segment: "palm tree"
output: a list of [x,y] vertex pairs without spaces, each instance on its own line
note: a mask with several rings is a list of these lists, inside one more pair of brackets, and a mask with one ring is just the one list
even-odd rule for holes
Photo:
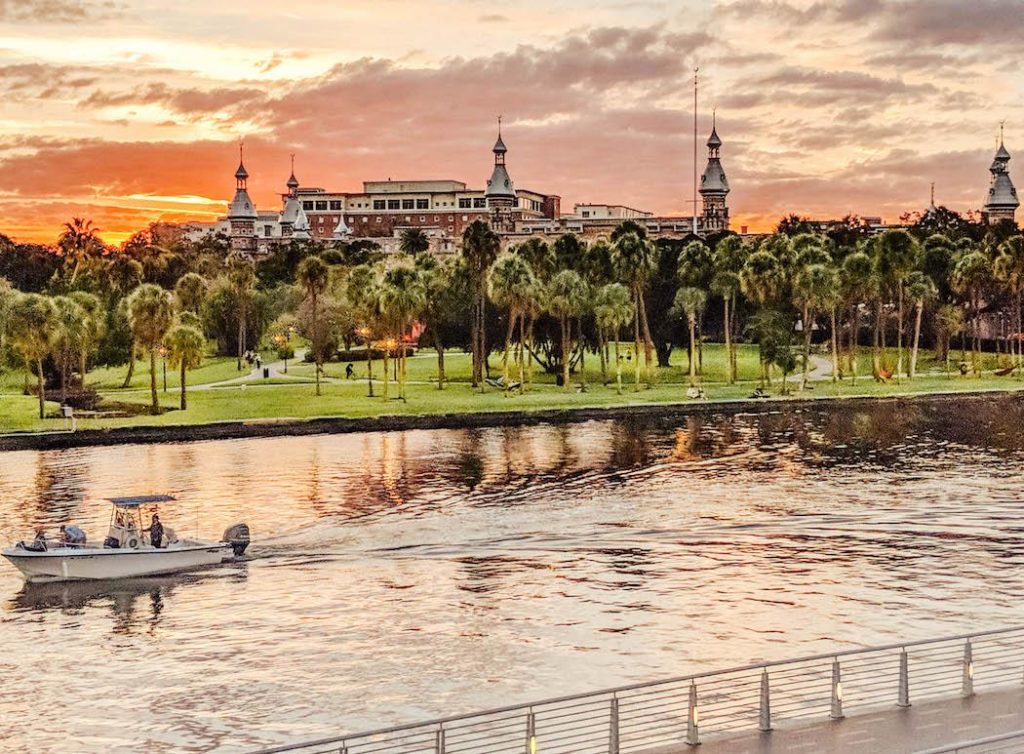
[[413,257],[429,250],[430,244],[429,239],[422,229],[414,228],[407,228],[402,233],[400,239],[400,250],[405,254]]
[[581,316],[586,309],[589,298],[588,286],[579,274],[573,270],[563,270],[552,277],[547,290],[547,306],[549,311],[559,319],[561,336],[561,353],[563,386],[566,391],[571,389],[570,375],[572,355],[572,320]]
[[472,385],[477,388],[483,384],[487,352],[485,328],[487,271],[496,259],[500,250],[500,238],[484,221],[478,220],[467,226],[463,233],[461,254],[470,275],[470,279],[473,290],[473,310],[471,316],[471,349],[473,357],[472,374]]
[[141,283],[144,277],[144,269],[141,263],[127,255],[119,253],[111,256],[104,269],[104,279],[106,287],[113,296],[122,296],[126,295]]
[[209,286],[205,278],[194,272],[189,272],[182,276],[175,285],[175,296],[177,300],[179,311],[186,311],[196,313],[200,311],[205,300]]
[[[747,258],[739,275],[740,288],[746,298],[757,305],[761,314],[768,313],[781,297],[786,283],[785,274],[777,256],[766,249],[758,249]],[[761,368],[761,385],[770,380],[770,368],[772,361],[771,355],[765,345],[769,340],[758,337]],[[752,332],[773,333],[772,329],[756,325],[751,328]],[[759,321],[767,321],[768,317],[761,317]]]
[[[805,390],[808,382],[810,349],[816,315],[825,310],[833,310],[839,291],[839,277],[837,271],[831,265],[812,263],[798,270],[793,282],[794,301],[800,307],[804,339],[803,358],[803,370],[801,382],[801,390]],[[836,330],[833,317],[833,335]],[[833,365],[838,368],[834,358]]]
[[994,261],[994,270],[995,278],[1004,284],[1013,301],[1013,308],[1014,336],[1011,342],[1015,367],[1020,368],[1022,363],[1020,334],[1024,326],[1022,326],[1022,297],[1024,297],[1024,235],[1015,235],[1005,240],[999,247],[999,254]]
[[[425,286],[416,268],[409,263],[401,263],[385,271],[382,283],[381,302],[386,321],[390,323],[394,333],[398,351],[398,386],[399,398],[404,401],[406,397],[407,348],[403,337],[423,308],[426,296]],[[385,381],[385,399],[388,385]]]
[[943,361],[948,376],[949,354],[952,338],[962,332],[964,324],[964,311],[962,307],[952,304],[945,304],[937,308],[933,322],[936,340],[937,359]]
[[895,291],[897,300],[897,356],[896,375],[898,380],[902,372],[903,364],[904,308],[904,289],[907,276],[917,267],[920,261],[920,247],[916,239],[907,231],[900,229],[886,231],[877,238],[875,264],[876,272],[882,285]]
[[915,271],[908,276],[906,286],[907,294],[914,305],[914,329],[912,349],[910,360],[909,379],[913,380],[916,374],[919,350],[920,336],[923,314],[925,306],[938,298],[938,289],[927,274],[920,271]]
[[170,293],[154,284],[144,283],[136,288],[130,296],[127,303],[129,323],[135,345],[149,351],[150,364],[151,409],[153,414],[158,414],[160,410],[157,390],[156,369],[156,353],[173,321],[173,299]]
[[425,297],[422,315],[427,330],[433,341],[437,357],[438,389],[442,390],[446,381],[445,366],[445,342],[446,332],[455,324],[461,324],[462,316],[465,312],[465,300],[468,296],[466,275],[455,259],[449,258],[439,261],[434,257],[423,255],[415,261],[425,288]]
[[249,258],[239,254],[232,254],[227,261],[227,276],[235,296],[238,313],[237,371],[242,371],[242,358],[247,348],[246,338],[247,334],[249,310],[256,283],[256,276],[253,262]]
[[84,354],[83,343],[85,336],[87,314],[84,309],[68,296],[59,296],[52,299],[57,312],[53,337],[54,353],[60,375],[60,398],[62,403],[66,400],[68,377],[74,363],[79,360],[80,352]]
[[319,256],[307,256],[299,265],[296,276],[296,281],[304,291],[309,305],[310,320],[305,329],[310,340],[314,358],[315,368],[316,395],[321,396],[321,385],[320,378],[327,355],[326,345],[329,338],[324,326],[320,304],[320,299],[326,291],[329,283],[329,267]]
[[180,322],[170,330],[166,337],[166,345],[168,349],[168,358],[172,368],[180,368],[180,409],[184,411],[187,407],[186,380],[187,370],[199,367],[202,363],[206,348],[206,341],[202,332],[195,327]]
[[71,221],[63,224],[64,230],[58,240],[58,246],[66,259],[70,259],[75,263],[70,283],[74,284],[79,273],[81,265],[102,248],[102,243],[98,237],[99,230],[91,220],[74,216]]
[[536,290],[539,284],[528,262],[518,254],[507,252],[496,260],[489,273],[489,283],[490,297],[495,304],[507,311],[507,321],[505,345],[502,362],[504,389],[508,392],[510,383],[508,363],[512,339],[517,323],[520,329],[518,358],[519,368],[519,388],[522,393],[525,378],[523,357],[524,321],[531,304],[536,297]]
[[748,253],[747,247],[738,236],[728,236],[720,241],[716,246],[711,258],[713,274],[710,285],[711,292],[722,297],[724,310],[724,336],[728,362],[727,380],[730,385],[735,382],[737,374],[737,354],[733,331],[735,324],[735,312],[736,298],[740,291],[740,274]]
[[[711,250],[701,241],[695,240],[688,243],[681,249],[677,259],[677,268],[676,272],[677,282],[684,288],[695,288],[706,292],[710,287],[712,277],[714,273]],[[691,360],[695,357],[697,361],[697,371],[702,371],[703,361],[702,320],[706,304],[706,300],[697,313],[696,329],[697,339],[695,343],[691,342],[689,346]]]
[[969,308],[972,336],[972,358],[973,370],[978,377],[981,373],[980,362],[980,322],[981,302],[985,291],[992,279],[992,265],[987,255],[980,250],[966,253],[955,265],[951,281],[953,290],[960,295],[965,297]]
[[30,371],[35,368],[37,379],[37,391],[39,406],[39,419],[45,418],[45,380],[43,370],[43,360],[51,353],[57,314],[56,307],[50,298],[37,294],[16,294],[7,309],[6,322],[7,344],[25,360],[26,365]]
[[622,394],[622,362],[619,351],[621,328],[635,318],[635,307],[629,290],[620,283],[610,283],[599,290],[595,299],[595,313],[598,325],[603,331],[613,333],[614,339],[614,352],[616,364],[616,375],[617,393]]
[[654,244],[635,230],[630,229],[617,235],[615,234],[628,224],[623,222],[613,235],[613,250],[612,259],[618,278],[629,286],[636,310],[634,321],[634,343],[637,362],[636,368],[639,375],[639,356],[642,334],[645,356],[645,368],[649,369],[652,356],[653,345],[646,310],[645,292],[651,275],[656,266],[657,256],[657,249]]
[[868,302],[874,297],[876,290],[873,262],[868,254],[862,251],[857,251],[847,255],[843,260],[840,272],[840,282],[842,298],[850,309],[850,330],[848,344],[849,361],[852,383],[856,384],[858,373],[858,365],[857,352],[859,341],[862,303]]
[[364,339],[367,361],[368,397],[374,397],[373,376],[373,337],[379,314],[381,269],[378,265],[362,264],[352,269],[348,277],[346,288],[346,298],[355,310],[356,317],[362,321],[362,326],[357,329],[357,333]]
[[698,320],[707,303],[707,292],[700,288],[689,286],[684,286],[677,291],[674,300],[674,307],[677,312],[685,316],[689,330],[689,385],[694,388],[698,383],[697,376],[695,343],[697,335],[697,326]]
[[79,366],[82,387],[84,388],[88,365],[88,358],[96,349],[106,333],[107,325],[106,312],[99,297],[91,293],[83,291],[75,291],[69,294],[69,298],[81,307],[85,315],[78,352],[80,359]]

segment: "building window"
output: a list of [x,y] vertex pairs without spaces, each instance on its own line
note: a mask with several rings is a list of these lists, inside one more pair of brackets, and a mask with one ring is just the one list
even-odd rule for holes
[[582,217],[585,218],[589,218],[590,216],[590,211],[583,211],[582,213]]
[[315,211],[326,211],[328,208],[328,201],[315,201]]
[[400,200],[387,200],[387,208],[390,210],[396,210],[401,209],[401,204]]
[[342,210],[342,202],[339,200],[331,200],[329,203],[331,210]]
[[382,218],[377,216],[376,221],[379,225],[382,221]]
[[270,237],[272,234],[272,226],[270,225],[265,225],[264,228],[265,237]]
[[440,217],[436,215],[435,215],[433,219],[435,223],[440,221]]
[[472,200],[469,198],[459,198],[459,208],[467,209],[472,206]]
[[402,199],[402,209],[407,210],[415,208],[415,203],[413,199]]
[[421,224],[425,223],[426,221],[426,216],[421,215],[419,219],[420,219]]
[[454,222],[455,217],[451,215],[447,217],[449,222]]
[[421,210],[429,209],[429,199],[416,199],[416,209]]
[[405,216],[405,222],[411,222],[411,216]]
[[386,210],[386,202],[383,200],[373,200],[373,210]]
[[360,220],[364,223],[368,222],[368,217],[364,216]]
[[466,215],[462,215],[462,221],[464,222],[468,222],[468,216]]
[[486,198],[473,198],[473,208],[486,208]]
[[304,210],[311,211],[312,211],[314,207],[314,203],[311,201],[303,201],[302,205]]

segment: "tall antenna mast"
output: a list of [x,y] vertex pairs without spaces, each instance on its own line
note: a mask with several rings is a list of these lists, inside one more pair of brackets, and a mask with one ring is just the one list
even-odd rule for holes
[[930,206],[935,208],[935,183],[931,181],[931,197]]
[[698,80],[699,66],[694,66],[694,120],[693,143],[693,223],[692,230],[695,236],[698,230],[698,130]]

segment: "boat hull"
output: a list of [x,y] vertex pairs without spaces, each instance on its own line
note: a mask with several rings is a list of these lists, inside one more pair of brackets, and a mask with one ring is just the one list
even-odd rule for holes
[[230,543],[188,545],[161,549],[145,547],[137,550],[92,548],[84,549],[61,548],[44,552],[35,552],[16,548],[4,550],[3,555],[21,571],[28,582],[119,579],[166,574],[188,571],[234,559],[234,552]]

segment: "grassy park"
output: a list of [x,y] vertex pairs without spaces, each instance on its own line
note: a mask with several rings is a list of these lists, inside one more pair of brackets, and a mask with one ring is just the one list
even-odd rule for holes
[[[275,420],[329,417],[361,418],[394,415],[424,415],[481,412],[613,407],[637,405],[744,401],[758,385],[759,364],[756,345],[740,345],[737,383],[727,385],[725,349],[719,344],[705,344],[702,383],[706,399],[687,399],[688,374],[686,350],[674,351],[669,368],[657,369],[640,390],[634,390],[632,362],[624,363],[623,392],[618,394],[614,381],[603,385],[597,357],[586,359],[586,390],[581,389],[580,372],[575,373],[570,391],[556,385],[554,376],[536,369],[533,383],[521,394],[492,387],[473,389],[470,384],[471,358],[467,352],[448,352],[445,359],[448,382],[443,390],[438,390],[436,353],[425,349],[408,360],[406,401],[395,400],[393,384],[389,401],[383,401],[382,362],[374,362],[374,398],[367,396],[366,362],[354,362],[355,379],[345,380],[345,362],[326,363],[321,396],[314,395],[314,364],[290,361],[287,376],[278,373],[270,379],[238,379],[250,371],[238,372],[234,357],[209,357],[189,375],[189,403],[187,411],[178,410],[177,375],[168,369],[166,393],[160,361],[157,376],[163,413],[151,416],[145,410],[149,403],[149,360],[137,362],[131,386],[122,389],[127,367],[94,370],[88,382],[100,392],[104,406],[130,409],[77,421],[78,429],[107,429],[116,427],[190,425],[231,420]],[[868,373],[854,382],[849,378],[834,382],[828,374],[818,374],[828,355],[817,356],[808,389],[802,392],[798,381],[791,381],[784,396],[779,374],[768,389],[769,401],[779,402],[796,398],[820,399],[1022,389],[1024,382],[1012,376],[994,376],[997,357],[987,353],[982,377],[962,376],[954,368],[948,373],[929,353],[922,353],[923,371],[913,380],[875,382]],[[24,394],[24,372],[11,371],[0,374],[0,428],[4,433],[61,430],[65,427],[56,403],[48,403],[47,419],[38,419],[36,397]],[[491,374],[501,375],[501,355],[491,356]],[[870,352],[860,354],[860,370],[870,372]]]

